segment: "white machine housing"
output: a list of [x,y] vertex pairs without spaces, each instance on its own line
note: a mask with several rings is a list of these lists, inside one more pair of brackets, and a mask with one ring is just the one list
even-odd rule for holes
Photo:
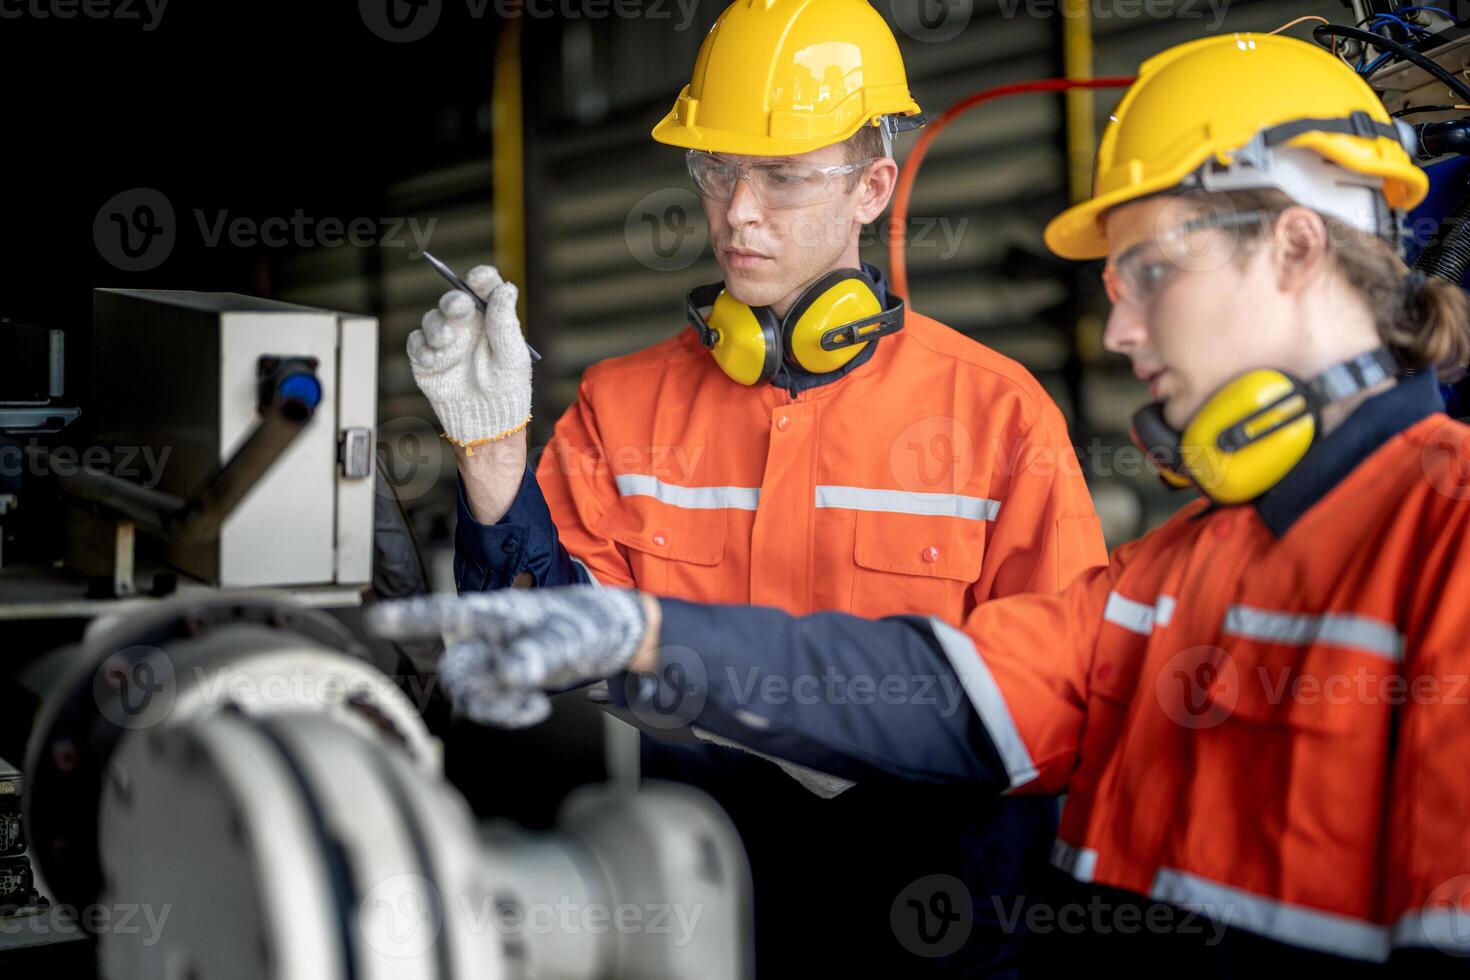
[[234,294],[98,288],[94,295],[95,417],[101,420],[97,438],[115,462],[149,453],[161,477],[152,488],[187,499],[234,452],[258,421],[258,373],[261,357],[315,357],[323,398],[309,426],[223,522],[217,543],[167,546],[166,561],[214,587],[239,587],[361,584],[371,580],[374,488],[377,351],[377,319]]

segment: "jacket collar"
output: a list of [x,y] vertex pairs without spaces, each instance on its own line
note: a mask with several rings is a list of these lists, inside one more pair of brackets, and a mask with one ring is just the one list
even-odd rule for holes
[[1261,519],[1278,538],[1282,537],[1297,520],[1379,447],[1420,420],[1443,410],[1444,405],[1434,372],[1430,370],[1403,377],[1393,388],[1367,399],[1355,409],[1343,423],[1312,446],[1297,465],[1274,487],[1253,502]]

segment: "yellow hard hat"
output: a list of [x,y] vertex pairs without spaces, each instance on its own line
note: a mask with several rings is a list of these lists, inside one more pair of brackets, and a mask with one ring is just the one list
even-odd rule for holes
[[[1327,184],[1321,177],[1297,178],[1298,195],[1290,183],[1270,176],[1269,154],[1288,147],[1309,150],[1379,191],[1388,208],[1407,210],[1422,201],[1429,181],[1403,146],[1404,133],[1366,82],[1345,63],[1316,44],[1282,36],[1241,33],[1200,39],[1172,47],[1145,62],[1111,118],[1098,149],[1092,198],[1061,213],[1046,227],[1045,242],[1064,258],[1087,259],[1106,256],[1108,248],[1100,219],[1112,207],[1178,187],[1277,187],[1302,204],[1318,206],[1304,197]],[[1237,180],[1211,182],[1216,173],[1235,167]]]
[[701,46],[691,81],[679,96],[672,111],[653,130],[654,139],[670,145],[713,152],[765,156],[797,155],[846,140],[866,124],[879,125],[885,116],[913,116],[921,110],[911,95],[897,42],[881,15],[865,0],[737,0],[722,12]]

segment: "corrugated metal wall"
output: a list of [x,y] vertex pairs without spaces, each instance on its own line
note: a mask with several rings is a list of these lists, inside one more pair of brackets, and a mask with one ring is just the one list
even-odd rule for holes
[[[724,3],[701,0],[684,30],[677,4],[648,0],[643,17],[528,22],[526,35],[530,209],[527,220],[538,293],[531,297],[531,332],[546,359],[537,369],[537,443],[544,441],[587,365],[667,337],[683,327],[682,296],[692,285],[719,279],[679,151],[653,143],[647,135],[687,79],[700,42]],[[1101,355],[1098,340],[1104,310],[1094,294],[1081,306],[1068,300],[1074,286],[1092,274],[1049,258],[1039,239],[1043,223],[1066,203],[1062,98],[1030,94],[981,107],[949,128],[931,151],[912,199],[909,262],[912,305],[1025,364],[1047,385],[1071,419],[1113,544],[1162,519],[1178,505],[1124,450],[1128,416],[1145,397],[1122,359]],[[382,417],[394,439],[415,432],[411,506],[442,532],[451,513],[453,460],[425,441],[432,415],[414,387],[403,351],[404,339],[446,287],[408,247],[367,254],[339,249],[292,257],[275,274],[285,299],[379,313],[382,324]],[[999,84],[1061,74],[1061,1],[993,0],[947,6],[961,21],[916,21],[919,0],[874,0],[899,35],[914,92],[931,116],[974,91]],[[1342,19],[1337,3],[1246,0],[1090,0],[1098,75],[1130,75],[1144,57],[1176,42],[1226,30],[1269,30],[1305,13]],[[490,160],[462,161],[384,189],[384,214],[433,221],[432,249],[460,270],[493,259]],[[885,219],[869,238],[863,258],[886,267]],[[1097,92],[1099,127],[1120,93]],[[488,91],[484,107],[473,124],[489,130]],[[1309,23],[1291,33],[1309,37]],[[900,160],[913,136],[900,141]]]

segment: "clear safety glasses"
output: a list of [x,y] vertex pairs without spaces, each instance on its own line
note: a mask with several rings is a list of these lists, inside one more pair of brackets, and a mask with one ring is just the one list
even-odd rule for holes
[[746,179],[760,203],[766,208],[777,209],[801,207],[825,202],[835,196],[839,178],[861,171],[878,158],[843,165],[819,166],[781,160],[746,163],[692,149],[687,155],[689,172],[699,193],[710,200],[726,204],[732,199],[737,180]]
[[1240,241],[1240,235],[1217,235],[1218,231],[1269,223],[1273,217],[1270,212],[1256,210],[1243,212],[1217,212],[1191,220],[1153,239],[1134,245],[1104,267],[1102,277],[1109,299],[1115,304],[1127,304],[1140,309],[1148,308],[1181,272],[1213,270],[1222,267],[1234,257]]

